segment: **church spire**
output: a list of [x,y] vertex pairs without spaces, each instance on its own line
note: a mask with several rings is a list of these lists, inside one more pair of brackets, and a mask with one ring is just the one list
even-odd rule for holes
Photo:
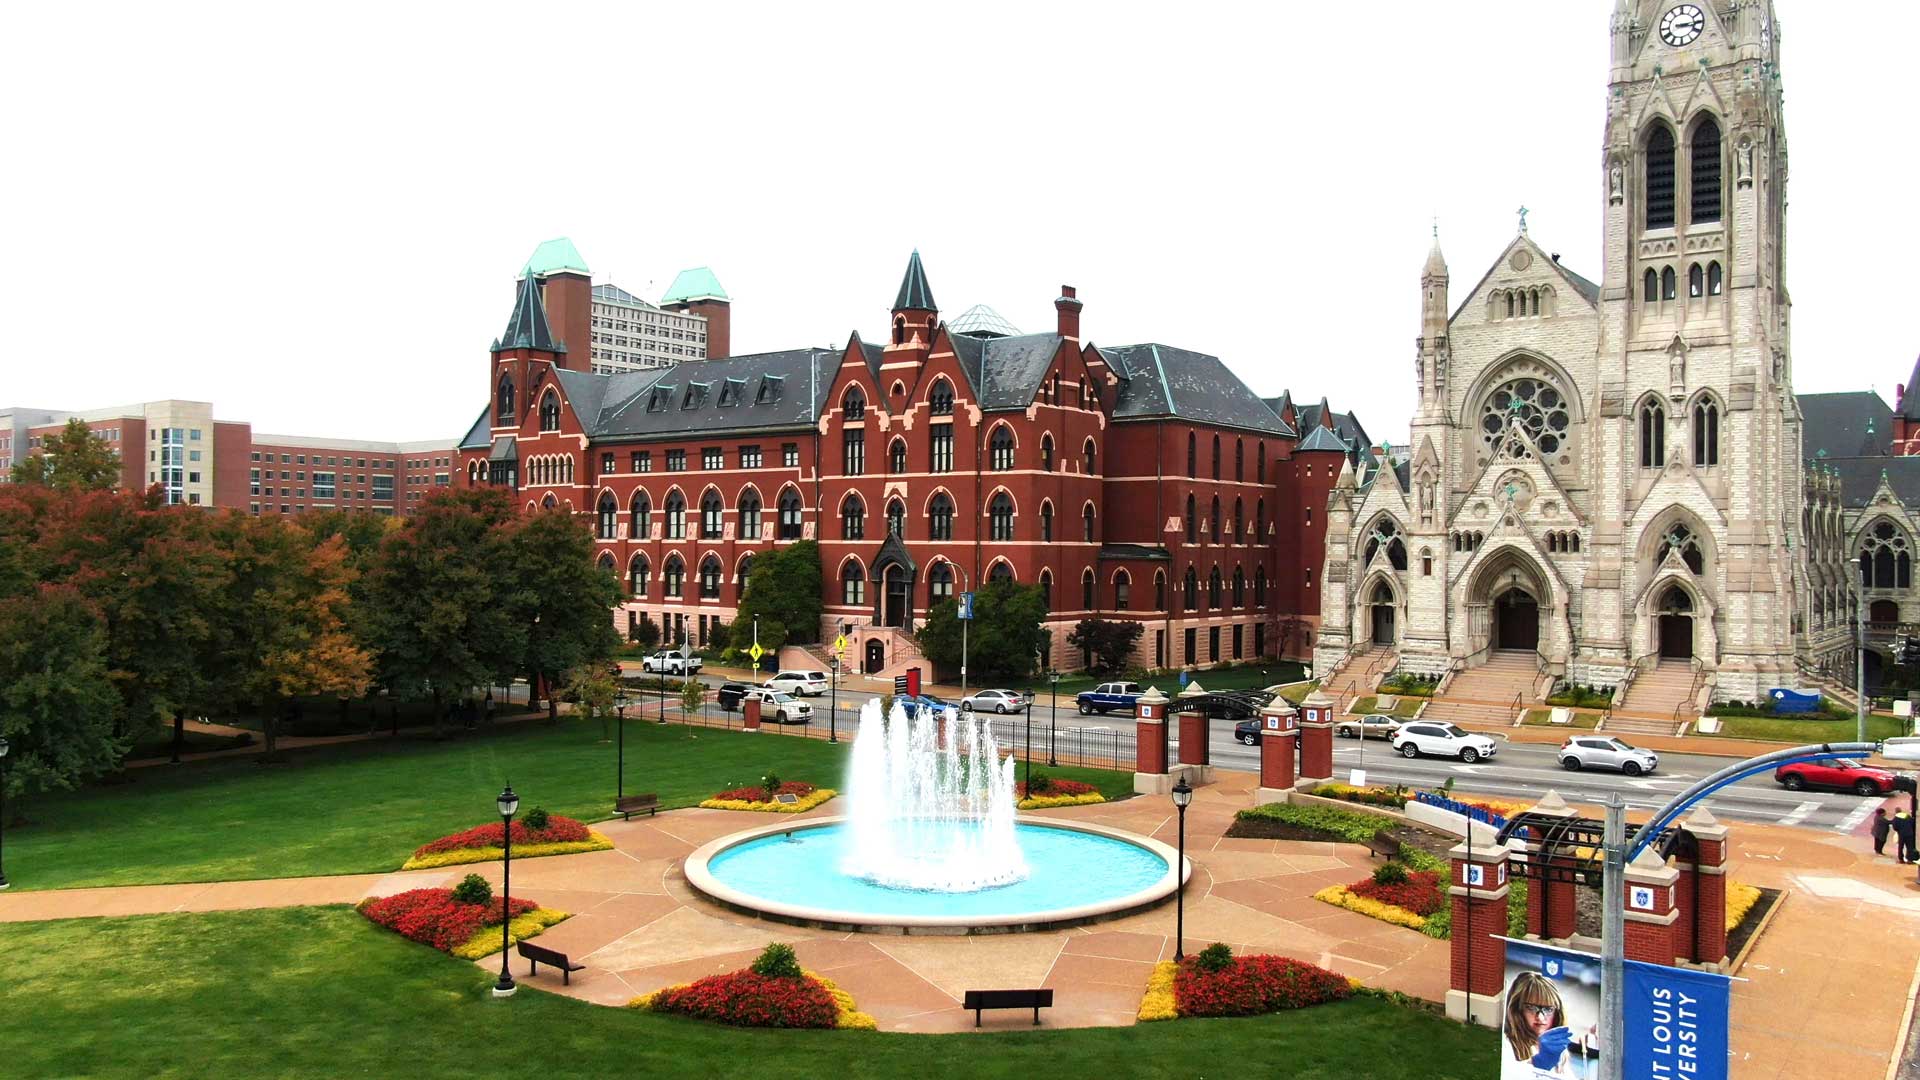
[[919,254],[916,248],[912,254],[893,307],[893,311],[937,311],[938,307],[931,292]]
[[538,281],[533,273],[526,273],[518,283],[515,305],[506,330],[493,346],[495,352],[518,348],[534,349],[555,353],[566,353],[565,343],[555,339],[551,333]]

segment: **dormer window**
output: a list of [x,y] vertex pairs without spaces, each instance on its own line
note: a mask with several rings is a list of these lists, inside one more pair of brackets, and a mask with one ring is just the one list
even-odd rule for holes
[[762,377],[760,385],[756,393],[755,405],[776,403],[780,400],[784,379],[780,376],[767,375]]
[[744,388],[744,380],[733,378],[728,378],[722,383],[718,402],[719,406],[726,407],[738,405],[743,394]]
[[694,409],[704,403],[710,384],[694,382],[689,384],[681,404],[682,409]]
[[669,386],[656,386],[650,396],[647,406],[647,412],[658,412],[665,411],[671,404],[676,388]]

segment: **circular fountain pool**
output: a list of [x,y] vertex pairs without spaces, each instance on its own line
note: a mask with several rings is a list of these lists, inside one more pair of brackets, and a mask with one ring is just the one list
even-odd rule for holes
[[686,877],[696,889],[729,906],[782,920],[839,929],[923,933],[964,933],[1025,930],[1083,923],[1147,907],[1171,895],[1177,885],[1175,851],[1156,841],[1096,826],[1054,820],[1020,819],[1014,831],[1027,864],[1027,874],[1012,882],[959,891],[888,886],[845,872],[854,832],[843,817],[793,825],[777,825],[728,836],[703,846],[685,862]]

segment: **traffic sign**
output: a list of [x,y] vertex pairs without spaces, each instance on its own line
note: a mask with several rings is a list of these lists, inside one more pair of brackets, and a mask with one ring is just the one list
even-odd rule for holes
[[844,635],[838,635],[834,641],[833,646],[835,653],[844,656],[847,645],[847,641]]
[[757,642],[752,645],[748,651],[751,658],[757,664],[765,652]]
[[957,614],[960,620],[973,620],[974,593],[970,591],[964,591],[959,594]]

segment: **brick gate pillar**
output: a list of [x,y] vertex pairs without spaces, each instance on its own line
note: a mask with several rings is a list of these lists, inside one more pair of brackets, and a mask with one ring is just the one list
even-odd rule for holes
[[1692,889],[1694,931],[1690,938],[1679,942],[1680,952],[1698,962],[1724,968],[1727,962],[1726,897],[1725,867],[1728,847],[1728,830],[1702,804],[1682,824],[1682,828],[1696,839],[1698,855],[1695,865],[1698,875],[1697,887]]
[[756,733],[760,730],[761,716],[761,702],[756,698],[747,698],[741,702],[744,720],[743,730],[750,733]]
[[1137,794],[1164,794],[1172,789],[1168,773],[1168,739],[1166,727],[1166,708],[1170,700],[1154,686],[1136,700],[1136,767],[1134,785]]
[[[1544,939],[1567,939],[1575,932],[1576,890],[1579,886],[1571,881],[1549,881],[1541,874],[1531,874],[1528,882],[1527,933]],[[1566,819],[1573,819],[1578,814],[1555,792],[1550,790],[1528,813]],[[1524,858],[1531,862],[1542,862],[1543,846],[1538,836],[1531,836],[1523,841]]]
[[[1178,762],[1183,765],[1205,766],[1209,764],[1210,720],[1204,709],[1194,709],[1178,713]],[[1205,696],[1206,692],[1196,680],[1176,696],[1184,702]]]
[[1337,703],[1316,689],[1303,700],[1300,724],[1301,760],[1300,764],[1301,780],[1308,782],[1327,781],[1333,779],[1333,737],[1334,715]]
[[1277,697],[1261,710],[1260,757],[1260,785],[1256,795],[1256,804],[1287,801],[1295,782],[1295,762],[1298,731],[1298,713],[1283,699]]
[[1505,945],[1501,938],[1507,934],[1508,850],[1494,841],[1495,830],[1483,823],[1469,821],[1473,842],[1471,849],[1464,843],[1449,850],[1451,878],[1449,890],[1452,920],[1449,990],[1446,997],[1447,1015],[1458,1020],[1472,1019],[1485,1026],[1499,1028],[1501,1023],[1500,999],[1504,980]]
[[1625,868],[1625,897],[1606,898],[1608,902],[1623,904],[1625,909],[1625,955],[1627,959],[1670,966],[1683,952],[1675,946],[1675,926],[1679,914],[1676,904],[1676,885],[1680,871],[1668,866],[1651,844]]

